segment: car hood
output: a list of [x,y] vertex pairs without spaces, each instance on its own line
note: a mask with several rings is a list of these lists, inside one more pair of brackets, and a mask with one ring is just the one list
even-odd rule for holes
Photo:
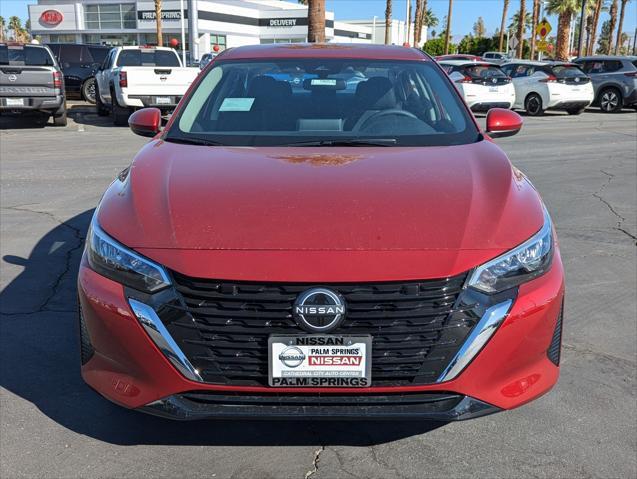
[[261,251],[488,251],[489,255],[512,248],[539,230],[543,220],[542,206],[537,193],[523,175],[513,168],[502,151],[489,140],[467,145],[439,147],[323,147],[319,148],[299,147],[211,147],[186,145],[154,140],[145,146],[136,157],[125,181],[115,181],[101,203],[98,220],[105,231],[127,246],[147,252],[172,250]]

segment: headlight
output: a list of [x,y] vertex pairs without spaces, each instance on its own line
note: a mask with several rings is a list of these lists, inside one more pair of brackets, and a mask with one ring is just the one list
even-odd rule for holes
[[540,231],[516,248],[476,268],[468,282],[469,286],[486,293],[493,293],[505,290],[531,280],[545,273],[550,266],[553,255],[553,247],[552,224],[548,212],[544,209],[544,224]]
[[137,254],[108,236],[99,226],[94,216],[89,230],[86,245],[88,263],[93,270],[106,277],[135,289],[152,293],[170,285],[170,280],[164,269],[159,265]]

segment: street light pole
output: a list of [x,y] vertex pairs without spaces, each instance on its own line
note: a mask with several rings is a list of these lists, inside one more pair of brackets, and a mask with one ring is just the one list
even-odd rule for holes
[[191,62],[195,62],[199,58],[198,51],[198,42],[199,38],[198,31],[198,23],[197,0],[188,0],[188,30],[189,38],[190,54]]
[[186,63],[186,56],[185,33],[185,21],[184,14],[185,16],[184,7],[184,0],[180,0],[180,18],[181,36],[181,40],[182,60],[183,66],[187,66]]
[[586,9],[587,0],[582,0],[582,5],[580,19],[579,34],[577,50],[577,55],[578,57],[582,55],[582,51],[585,25]]

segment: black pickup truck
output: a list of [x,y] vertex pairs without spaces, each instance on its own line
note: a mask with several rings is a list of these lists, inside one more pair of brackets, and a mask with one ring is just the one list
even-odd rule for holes
[[32,113],[36,122],[45,124],[52,115],[55,126],[65,126],[67,122],[66,101],[63,75],[50,49],[45,46],[37,44],[12,44],[0,43],[0,115]]

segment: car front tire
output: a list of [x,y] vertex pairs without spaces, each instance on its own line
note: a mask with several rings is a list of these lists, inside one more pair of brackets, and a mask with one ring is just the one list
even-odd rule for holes
[[544,110],[541,96],[535,93],[531,93],[533,94],[528,95],[525,101],[525,109],[528,115],[533,116],[540,116],[544,114]]
[[614,113],[618,112],[622,109],[622,105],[623,101],[622,99],[621,92],[617,89],[613,87],[604,88],[600,93],[599,98],[599,104],[600,108],[603,112],[610,113]]

